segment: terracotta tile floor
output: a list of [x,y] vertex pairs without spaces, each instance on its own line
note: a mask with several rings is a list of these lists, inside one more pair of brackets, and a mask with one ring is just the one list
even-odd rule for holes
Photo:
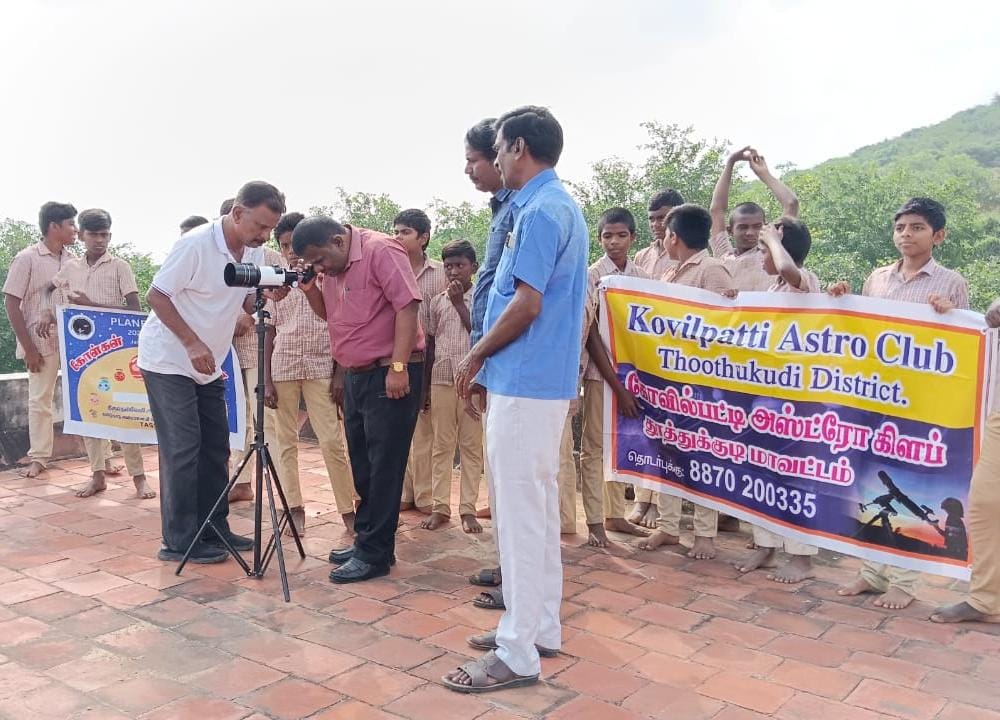
[[[117,718],[224,720],[273,718],[483,720],[522,717],[613,720],[628,718],[747,720],[752,718],[1000,720],[1000,626],[938,627],[925,619],[933,605],[955,598],[961,584],[925,576],[918,603],[896,615],[835,594],[835,585],[851,577],[858,563],[822,554],[816,579],[798,586],[777,586],[758,573],[740,577],[731,564],[744,550],[746,535],[723,534],[719,560],[696,563],[674,550],[640,554],[621,540],[606,552],[584,548],[585,535],[565,536],[564,653],[543,663],[545,682],[532,688],[478,696],[455,695],[436,684],[441,675],[474,654],[463,641],[468,634],[493,627],[499,614],[470,605],[477,590],[465,582],[466,573],[493,564],[492,534],[469,537],[455,524],[434,532],[419,529],[420,515],[403,514],[395,569],[386,579],[337,588],[327,582],[327,551],[346,542],[317,448],[303,444],[301,458],[309,518],[304,562],[288,552],[292,603],[282,603],[276,564],[264,580],[247,579],[233,561],[213,566],[191,566],[179,577],[154,557],[159,544],[158,503],[133,499],[128,478],[114,479],[103,495],[81,501],[71,493],[88,475],[83,461],[64,461],[36,481],[0,472],[0,718],[113,720]],[[234,505],[234,530],[250,531],[249,504]],[[146,450],[153,485],[157,483],[155,450]]]

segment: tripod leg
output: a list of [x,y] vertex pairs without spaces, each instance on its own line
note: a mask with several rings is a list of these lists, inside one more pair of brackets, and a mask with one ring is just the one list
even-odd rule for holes
[[281,485],[280,480],[268,448],[264,447],[264,460],[270,472],[274,487],[280,500],[285,515],[288,519],[288,523],[292,529],[292,534],[301,558],[305,559],[305,553],[301,541],[299,533],[294,522],[291,521],[290,510]]
[[[271,481],[271,476],[269,475],[266,486],[269,504],[269,508],[273,531],[272,540],[274,544],[274,551],[277,557],[279,569],[279,576],[281,583],[283,592],[283,596],[286,602],[290,602],[290,595],[285,565],[281,539],[281,528],[278,519],[274,499],[274,494]],[[265,447],[262,452],[267,452]],[[293,528],[294,533],[294,524],[292,524]]]
[[247,574],[251,574],[249,566],[240,554],[233,548],[228,539],[222,536],[211,520],[224,499],[228,500],[229,493],[236,483],[244,467],[254,453],[254,448],[250,448],[244,455],[227,485],[218,497],[185,553],[174,574],[179,576],[188,561],[195,546],[201,539],[206,529],[210,526],[230,553]]

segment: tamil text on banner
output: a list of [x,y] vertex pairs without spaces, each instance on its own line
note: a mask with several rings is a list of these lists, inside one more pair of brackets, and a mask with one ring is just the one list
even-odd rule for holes
[[797,540],[879,562],[960,578],[969,577],[970,556],[966,525],[970,479],[978,453],[991,365],[996,362],[996,335],[986,331],[982,316],[964,310],[938,314],[928,305],[849,296],[748,293],[731,300],[698,289],[632,278],[608,277],[603,289],[602,332],[621,380],[643,408],[638,420],[619,416],[611,392],[605,396],[605,462],[609,478],[630,482],[720,510]]
[[[156,444],[157,440],[142,375],[136,363],[139,332],[146,318],[145,313],[77,306],[58,307],[57,322],[59,334],[65,433],[142,444]],[[235,353],[232,348],[221,366],[226,386],[226,396],[231,449],[242,449],[244,444],[246,411],[242,379]]]

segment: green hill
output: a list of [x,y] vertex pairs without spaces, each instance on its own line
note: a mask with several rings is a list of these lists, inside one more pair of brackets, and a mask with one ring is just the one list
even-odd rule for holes
[[964,154],[985,168],[1000,169],[1000,93],[993,98],[991,103],[964,110],[937,124],[910,130],[898,137],[860,148],[851,154],[851,158],[862,162],[873,161],[880,165],[887,165],[903,161],[933,161]]

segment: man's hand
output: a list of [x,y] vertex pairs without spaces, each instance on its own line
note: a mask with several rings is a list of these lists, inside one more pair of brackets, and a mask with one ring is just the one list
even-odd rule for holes
[[759,241],[764,244],[769,246],[773,244],[781,244],[783,236],[783,228],[772,223],[763,225],[759,237]]
[[464,304],[464,296],[465,292],[460,281],[454,280],[449,283],[447,289],[448,297],[454,305]]
[[476,352],[474,347],[460,362],[455,373],[455,381],[456,391],[461,398],[468,399],[476,376],[482,368],[484,363]]
[[254,317],[245,313],[241,312],[237,320],[234,332],[234,337],[240,337],[253,330],[255,323]]
[[732,166],[741,161],[750,161],[753,152],[752,147],[748,145],[730,154],[726,161],[728,165]]
[[470,387],[468,395],[464,398],[465,406],[465,412],[474,419],[478,421],[481,420],[482,416],[486,409],[487,395],[486,390],[482,385],[474,384]]
[[39,351],[34,347],[24,348],[24,361],[27,368],[28,372],[34,373],[41,372],[43,365],[43,357]]
[[937,294],[933,294],[928,297],[928,302],[937,313],[942,314],[946,313],[956,307],[954,303],[949,299]]
[[842,280],[832,284],[827,289],[827,293],[833,297],[840,297],[851,293],[851,288],[847,281]]
[[82,291],[69,291],[67,294],[68,301],[72,304],[88,306],[93,306],[94,304],[92,300]]
[[197,339],[185,347],[190,361],[194,370],[202,374],[209,375],[214,374],[216,369],[216,365],[214,357],[211,351],[205,343]]
[[403,398],[410,393],[409,373],[406,368],[401,372],[396,372],[390,368],[386,375],[386,379],[385,384],[387,397],[394,400]]
[[52,330],[56,323],[55,313],[50,309],[44,311],[42,316],[36,326],[36,334],[40,337],[46,339],[50,337]]
[[330,380],[329,392],[331,400],[337,409],[337,414],[339,419],[343,420],[345,372],[338,366]]
[[749,159],[749,164],[751,169],[758,178],[763,178],[772,175],[763,156],[753,150]]
[[619,414],[628,418],[638,418],[641,411],[641,408],[636,397],[629,392],[620,382],[614,389]]
[[277,409],[277,403],[278,399],[275,384],[270,381],[265,381],[264,390],[264,403],[267,408]]

